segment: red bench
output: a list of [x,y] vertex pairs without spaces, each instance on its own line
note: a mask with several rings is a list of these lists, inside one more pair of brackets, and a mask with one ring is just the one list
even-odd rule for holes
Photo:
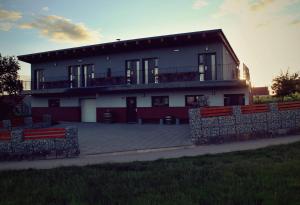
[[44,128],[40,129],[25,129],[23,134],[24,138],[24,140],[30,140],[47,139],[60,139],[65,138],[65,134],[66,132],[65,128]]
[[228,116],[232,115],[232,107],[216,107],[212,108],[203,108],[200,110],[202,118],[203,117],[213,117],[224,116]]
[[269,107],[268,104],[259,104],[257,105],[249,105],[241,106],[241,110],[242,114],[246,114],[257,113],[267,112],[269,111]]
[[282,103],[278,103],[278,110],[282,111],[283,110],[287,110],[300,109],[300,103],[299,101],[297,102],[290,102]]

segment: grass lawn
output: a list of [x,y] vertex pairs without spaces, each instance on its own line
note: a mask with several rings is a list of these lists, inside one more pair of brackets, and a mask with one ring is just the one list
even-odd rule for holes
[[300,142],[288,145],[277,146],[251,151],[247,151],[224,154],[166,160],[160,160],[152,162],[139,162],[119,164],[109,164],[92,166],[59,168],[50,170],[38,170],[8,171],[0,172],[0,204],[20,204],[24,205],[43,204],[126,204],[134,205],[151,204],[178,204],[182,205],[197,204],[207,205],[212,204],[267,204],[271,205],[280,204],[300,204]]

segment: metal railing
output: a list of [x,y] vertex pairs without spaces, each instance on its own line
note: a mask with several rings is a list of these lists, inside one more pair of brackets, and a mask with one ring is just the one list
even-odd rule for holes
[[[219,64],[215,65],[215,71],[209,75],[205,74],[205,70],[201,71],[198,66],[163,67],[165,68],[160,67],[157,73],[154,68],[148,70],[148,74],[146,75],[144,70],[140,69],[139,70],[135,69],[130,70],[130,72],[126,72],[125,69],[121,71],[110,72],[92,73],[86,76],[79,76],[73,75],[70,81],[69,76],[56,76],[50,77],[44,76],[43,80],[39,82],[27,81],[23,81],[23,86],[27,91],[27,88],[34,90],[41,89],[71,88],[88,87],[104,86],[117,85],[126,85],[161,83],[177,82],[198,81],[213,80],[217,80],[217,72],[221,67],[223,71],[233,71],[228,75],[232,75],[232,79],[238,79],[237,72],[238,70],[235,65],[231,64]],[[214,78],[212,76],[214,72]]]

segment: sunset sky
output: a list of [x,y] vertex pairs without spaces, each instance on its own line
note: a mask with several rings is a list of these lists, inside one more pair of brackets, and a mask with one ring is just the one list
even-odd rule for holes
[[[118,38],[123,40],[144,37],[222,28],[225,34],[240,60],[250,68],[252,83],[256,86],[271,85],[272,78],[288,68],[293,72],[300,71],[300,0],[0,0],[0,51],[2,55],[19,55],[83,45],[113,41]],[[21,75],[29,75],[30,65],[22,63]]]

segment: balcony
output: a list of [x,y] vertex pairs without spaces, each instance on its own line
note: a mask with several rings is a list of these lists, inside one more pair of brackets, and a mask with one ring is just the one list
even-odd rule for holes
[[[23,81],[24,89],[25,90],[35,90],[64,89],[77,88],[109,87],[114,86],[126,86],[149,85],[175,83],[186,82],[216,82],[216,75],[217,75],[216,71],[204,72],[199,72],[199,66],[183,66],[185,67],[163,68],[160,67],[158,72],[155,73],[155,69],[149,69],[148,74],[145,74],[143,70],[133,70],[129,72],[122,71],[112,72],[108,74],[106,73],[92,73],[87,76],[75,76],[70,77],[66,76],[62,76],[50,77],[44,76],[40,82]],[[219,70],[220,68],[224,70],[231,71],[231,75],[233,80],[238,79],[237,72],[238,74],[238,69],[232,65],[224,65],[218,64],[215,70]],[[215,77],[211,77],[214,75]]]

